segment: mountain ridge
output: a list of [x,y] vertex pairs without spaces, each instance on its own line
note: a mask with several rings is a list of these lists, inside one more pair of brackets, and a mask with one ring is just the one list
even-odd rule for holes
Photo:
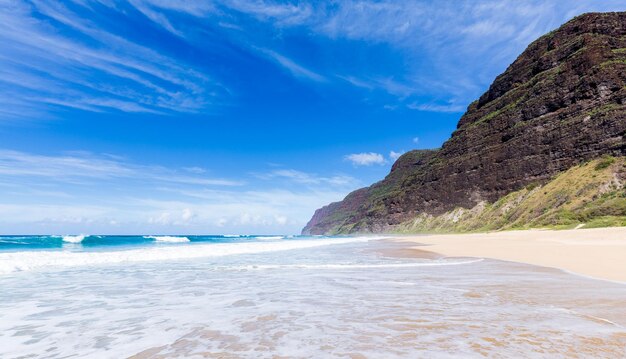
[[368,187],[352,192],[343,200],[318,209],[303,230],[304,234],[395,232],[407,222],[421,215],[438,216],[458,208],[470,209],[482,202],[491,203],[532,183],[546,183],[556,175],[579,164],[605,155],[626,156],[626,12],[614,13],[590,13],[576,17],[556,30],[537,39],[498,77],[481,97],[469,105],[449,140],[438,150],[410,151],[399,158],[386,178]]

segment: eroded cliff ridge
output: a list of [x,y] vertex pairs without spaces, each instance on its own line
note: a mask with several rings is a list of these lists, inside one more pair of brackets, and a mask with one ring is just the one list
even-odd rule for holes
[[615,13],[592,13],[579,16],[532,43],[493,83],[487,92],[469,106],[451,137],[439,150],[410,151],[399,158],[386,178],[372,186],[354,191],[343,200],[318,209],[302,233],[319,234],[396,231],[417,218],[436,217],[460,208],[471,209],[482,203],[493,203],[508,194],[533,184],[545,184],[558,174],[584,162],[607,155],[626,156],[626,12]]

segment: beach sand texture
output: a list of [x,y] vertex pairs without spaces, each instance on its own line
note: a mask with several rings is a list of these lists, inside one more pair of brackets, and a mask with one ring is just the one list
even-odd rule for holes
[[420,245],[415,249],[431,251],[447,257],[476,257],[518,262],[541,266],[557,268],[578,274],[599,279],[626,282],[626,227],[568,230],[531,230],[468,234],[432,235],[401,237],[394,239],[404,242],[413,242]]

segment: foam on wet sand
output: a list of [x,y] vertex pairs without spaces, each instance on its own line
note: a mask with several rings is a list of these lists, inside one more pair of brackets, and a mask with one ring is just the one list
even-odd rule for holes
[[0,357],[12,358],[21,356],[118,358],[122,357],[149,358],[197,357],[314,358],[499,357],[620,357],[626,346],[626,314],[623,309],[626,296],[626,286],[572,275],[555,269],[477,258],[448,258],[408,249],[416,244],[356,239],[333,239],[313,244],[307,240],[287,246],[288,241],[260,242],[259,247],[212,245],[215,252],[229,255],[193,257],[179,255],[183,245],[211,252],[208,245],[175,244],[169,259],[117,262],[115,253],[97,253],[107,260],[99,264],[43,267],[0,275]]

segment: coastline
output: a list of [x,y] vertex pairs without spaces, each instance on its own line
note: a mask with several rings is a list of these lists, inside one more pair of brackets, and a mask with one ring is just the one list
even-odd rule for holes
[[606,228],[567,230],[529,230],[481,233],[409,236],[396,236],[389,239],[393,241],[416,244],[410,248],[436,253],[445,257],[470,257],[487,258],[555,268],[591,278],[626,283],[626,227],[610,227]]
[[[206,244],[214,249],[199,251],[205,244],[192,245],[194,237],[189,242],[163,245],[155,249],[173,249],[169,258],[155,258],[154,244],[142,242],[149,252],[140,252],[155,260],[140,260],[134,251],[131,260],[120,262],[116,248],[96,251],[88,265],[46,266],[0,276],[0,357],[34,356],[129,357],[137,358],[212,357],[368,357],[509,357],[548,356],[621,357],[626,343],[626,314],[623,310],[626,286],[598,280],[587,280],[556,270],[504,261],[463,258],[442,259],[440,255],[412,242],[381,242],[379,237],[293,239],[287,240]],[[189,257],[187,247],[195,254],[212,253],[213,257]],[[273,244],[290,245],[282,250],[266,250]],[[240,243],[253,250],[239,251]],[[230,245],[232,250],[218,249]]]

